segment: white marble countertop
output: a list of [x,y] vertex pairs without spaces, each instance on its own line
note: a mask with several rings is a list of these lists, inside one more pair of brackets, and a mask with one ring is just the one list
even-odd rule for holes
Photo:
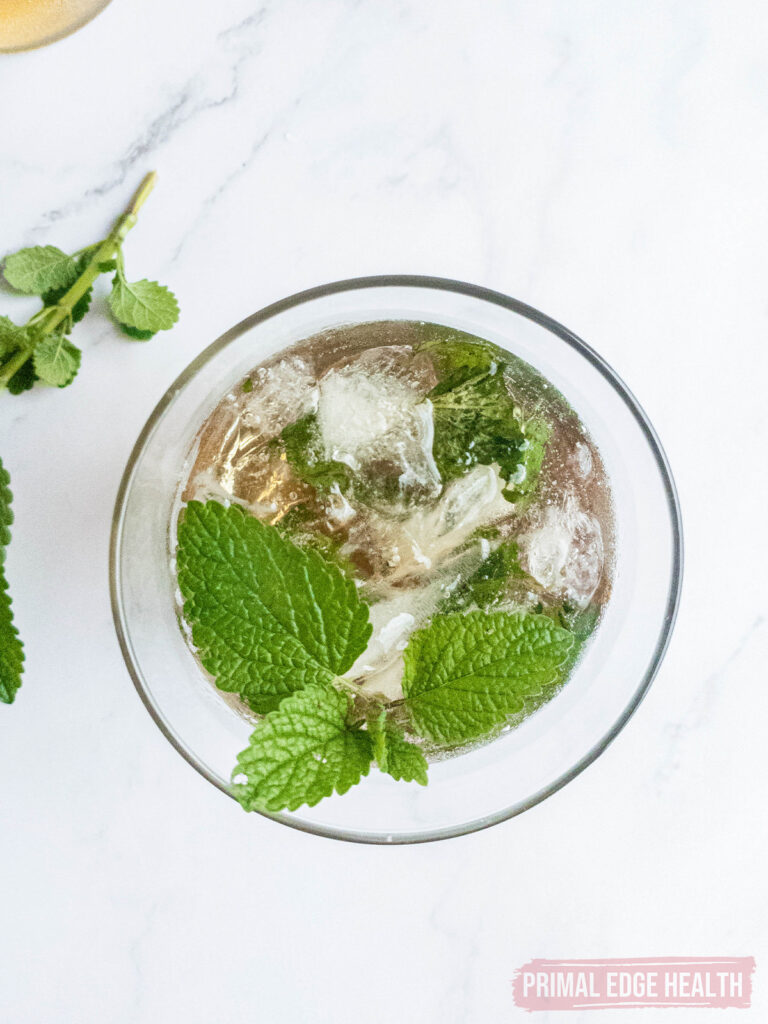
[[[768,11],[756,0],[676,4],[606,0],[422,4],[413,0],[203,4],[118,0],[83,31],[45,50],[0,58],[0,249],[50,242],[74,249],[100,236],[147,169],[157,169],[160,182],[127,246],[128,265],[175,288],[184,314],[178,328],[142,347],[121,341],[103,316],[91,317],[77,330],[86,355],[74,387],[0,398],[1,451],[13,475],[17,521],[7,563],[28,658],[24,686],[13,707],[0,707],[0,1020],[9,1024],[209,1024],[215,1022],[497,1024],[519,1018],[509,984],[516,967],[535,956],[754,955],[758,962],[752,1011],[719,1011],[718,1022],[768,1019],[761,959],[768,951],[765,806],[768,625],[766,575],[768,308],[765,249],[768,232]],[[595,764],[558,794],[515,820],[467,838],[412,848],[362,847],[310,837],[242,812],[190,769],[160,734],[134,693],[114,636],[108,599],[107,552],[112,506],[125,461],[143,422],[170,381],[215,336],[250,312],[299,289],[338,278],[383,272],[425,273],[469,280],[508,292],[560,319],[602,352],[640,398],[666,446],[681,494],[686,527],[687,575],[677,631],[657,681],[627,729]],[[707,1020],[712,1012],[681,1010],[660,1015],[663,1022]],[[20,313],[31,304],[1,292],[1,312]],[[535,1018],[578,1022],[590,1015],[550,1013]]]

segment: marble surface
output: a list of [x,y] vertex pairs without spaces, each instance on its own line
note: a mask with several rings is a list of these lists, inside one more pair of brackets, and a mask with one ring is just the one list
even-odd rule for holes
[[[126,248],[129,266],[173,285],[184,316],[178,329],[143,346],[125,343],[99,315],[78,329],[86,355],[75,387],[0,399],[1,452],[13,475],[18,520],[7,563],[29,658],[24,686],[14,707],[0,709],[0,1020],[13,1024],[274,1022],[496,1024],[523,1017],[510,996],[514,969],[533,956],[754,955],[758,963],[752,1011],[717,1011],[716,1021],[766,1020],[768,999],[762,972],[768,945],[765,737],[768,639],[766,450],[768,166],[768,10],[755,0],[677,4],[607,0],[422,4],[414,0],[188,4],[159,0],[117,0],[85,30],[45,50],[0,58],[0,217],[3,251],[47,241],[75,249],[103,232],[146,170],[156,168],[161,180]],[[687,574],[677,631],[657,681],[633,720],[601,759],[564,790],[518,819],[471,837],[415,848],[362,847],[310,837],[243,813],[191,770],[163,738],[137,698],[121,660],[108,608],[107,547],[113,501],[124,463],[141,426],[169,382],[212,338],[253,310],[304,287],[345,276],[408,271],[460,278],[498,288],[543,309],[582,335],[612,363],[640,398],[662,437],[677,478],[686,524]],[[35,305],[2,292],[1,311],[18,315]],[[672,1010],[662,1021],[704,1021],[712,1011]],[[578,1022],[590,1015],[551,1013],[535,1018]],[[635,1021],[632,1011],[612,1011],[611,1021]]]

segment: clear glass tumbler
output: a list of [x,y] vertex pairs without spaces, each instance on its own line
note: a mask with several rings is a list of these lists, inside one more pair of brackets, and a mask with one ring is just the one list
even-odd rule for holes
[[139,437],[124,474],[114,514],[111,556],[111,590],[116,628],[126,663],[142,700],[167,738],[198,772],[226,794],[237,753],[245,747],[252,727],[229,707],[201,673],[178,627],[169,520],[180,473],[195,434],[220,397],[257,363],[309,335],[346,324],[385,319],[423,320],[442,324],[490,340],[528,361],[564,393],[601,450],[613,492],[617,530],[615,581],[603,620],[570,680],[556,696],[517,727],[482,747],[430,766],[428,787],[398,783],[376,771],[344,796],[327,798],[315,807],[268,816],[304,831],[360,842],[399,843],[434,840],[482,829],[522,812],[552,794],[594,761],[626,724],[650,686],[671,636],[681,588],[682,544],[680,510],[668,464],[651,424],[626,386],[593,350],[557,322],[512,298],[479,287],[436,278],[402,276],[356,279],[311,289],[267,307],[231,329],[198,356],[166,392]]

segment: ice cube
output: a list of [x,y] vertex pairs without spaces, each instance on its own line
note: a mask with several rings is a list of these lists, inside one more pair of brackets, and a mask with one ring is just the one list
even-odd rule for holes
[[307,361],[298,356],[288,356],[269,366],[259,368],[251,375],[252,391],[245,398],[242,419],[245,428],[256,431],[266,439],[273,437],[287,425],[314,411],[317,405],[318,392],[314,374]]
[[450,483],[441,497],[429,507],[417,509],[399,520],[367,509],[349,524],[348,538],[343,551],[356,563],[363,556],[366,560],[366,575],[394,587],[412,578],[411,585],[415,585],[419,578],[437,573],[461,560],[463,569],[470,563],[479,563],[487,549],[480,540],[469,549],[466,542],[478,528],[492,524],[510,513],[511,506],[501,495],[504,484],[494,466],[477,466],[464,477]]
[[598,586],[603,568],[604,554],[601,528],[597,519],[582,509],[574,493],[567,493],[562,499],[546,508],[533,528],[519,537],[522,567],[553,596],[567,599],[580,608],[586,607]]
[[436,496],[440,491],[441,479],[432,455],[433,432],[432,405],[425,397],[434,380],[422,357],[414,357],[408,346],[392,346],[366,350],[352,362],[329,370],[320,380],[317,409],[318,423],[327,459],[343,462],[356,472],[367,471],[396,474],[402,491],[406,494],[415,491],[427,498]]

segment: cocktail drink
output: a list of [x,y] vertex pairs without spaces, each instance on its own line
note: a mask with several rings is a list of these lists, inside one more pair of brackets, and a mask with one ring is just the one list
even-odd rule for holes
[[398,780],[427,783],[427,765],[492,741],[519,724],[559,692],[583,654],[610,598],[614,557],[614,518],[611,491],[601,455],[579,417],[560,392],[528,363],[483,339],[434,323],[382,319],[323,331],[257,365],[223,396],[197,432],[180,482],[171,523],[171,545],[176,557],[178,617],[199,666],[231,708],[254,724],[253,737],[235,767],[235,792],[248,810],[289,810],[350,789],[373,765]]
[[47,44],[80,28],[106,6],[109,0],[0,0],[0,52],[27,49]]

